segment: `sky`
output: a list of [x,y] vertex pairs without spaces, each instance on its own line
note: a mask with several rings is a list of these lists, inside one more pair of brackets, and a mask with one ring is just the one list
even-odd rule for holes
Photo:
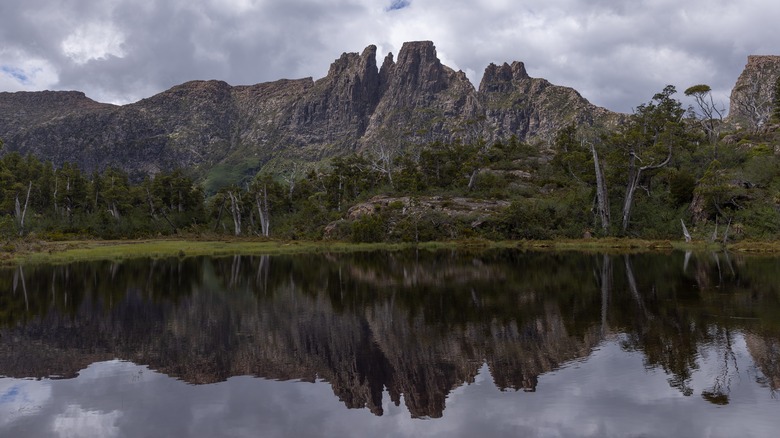
[[254,0],[3,0],[0,4],[0,91],[79,90],[98,101],[121,104],[138,101],[186,81],[216,79],[239,85],[305,77],[321,78],[326,75],[330,64],[344,52],[360,52],[371,43],[378,47],[378,64],[388,51],[396,55],[405,41],[432,40],[443,63],[457,70],[463,70],[477,88],[487,64],[523,61],[530,75],[575,88],[592,103],[617,111],[629,112],[669,84],[677,86],[679,99],[688,86],[703,83],[711,86],[716,101],[726,108],[730,91],[750,54],[780,54],[779,2],[775,0]]

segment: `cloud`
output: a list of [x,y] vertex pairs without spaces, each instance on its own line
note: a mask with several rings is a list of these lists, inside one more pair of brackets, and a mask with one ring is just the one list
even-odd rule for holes
[[47,60],[32,56],[26,53],[19,51],[12,51],[0,49],[0,91],[33,91],[46,89],[55,87],[59,81],[58,73],[53,65]]
[[387,9],[388,11],[399,10],[407,7],[411,5],[411,1],[407,0],[393,0],[390,5]]
[[29,417],[33,417],[41,411],[41,407],[50,399],[52,395],[50,386],[38,382],[34,382],[27,380],[5,378],[0,380],[0,433],[15,422]]
[[22,70],[18,68],[14,67],[6,66],[1,66],[0,71],[5,75],[17,81],[22,85],[29,85],[29,76]]
[[61,43],[63,53],[75,63],[80,65],[92,60],[101,60],[113,56],[121,58],[125,55],[123,48],[124,37],[111,23],[95,23],[79,27]]
[[52,422],[52,431],[55,436],[67,438],[70,437],[83,437],[85,436],[104,437],[108,438],[118,436],[120,431],[116,423],[121,418],[121,412],[116,410],[109,412],[103,412],[83,409],[80,405],[68,405],[65,411],[55,417]]
[[[775,54],[780,28],[773,23],[774,17],[780,16],[780,2],[708,0],[642,2],[630,5],[625,2],[570,0],[429,0],[413,3],[408,0],[147,0],[73,1],[28,0],[3,4],[0,19],[1,54],[0,91],[49,88],[82,90],[95,99],[122,103],[137,100],[191,79],[220,79],[236,85],[307,76],[322,77],[341,52],[358,52],[371,43],[378,45],[380,55],[397,51],[406,40],[433,40],[444,63],[464,71],[476,86],[489,62],[524,61],[531,76],[543,77],[554,83],[574,87],[594,103],[624,112],[646,101],[668,84],[675,84],[680,91],[695,83],[709,83],[717,100],[726,100],[749,54]],[[23,54],[10,60],[8,53]],[[19,75],[30,78],[25,85]]]

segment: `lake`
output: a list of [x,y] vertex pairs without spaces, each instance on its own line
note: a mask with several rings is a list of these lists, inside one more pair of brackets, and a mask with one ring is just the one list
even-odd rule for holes
[[313,255],[200,257],[18,266],[0,269],[0,437],[77,436],[126,437],[192,436],[279,437],[293,436],[374,437],[528,436],[551,437],[759,437],[776,436],[780,427],[780,258],[744,256],[721,252],[615,255],[504,250],[410,251]]

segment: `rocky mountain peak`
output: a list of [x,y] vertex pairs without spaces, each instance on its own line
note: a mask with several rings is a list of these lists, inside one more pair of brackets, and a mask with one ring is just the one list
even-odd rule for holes
[[333,62],[330,67],[327,78],[335,78],[347,73],[357,74],[362,76],[378,74],[376,63],[376,46],[370,44],[361,54],[355,53],[343,53],[340,58]]
[[361,54],[355,53],[343,53],[339,59],[332,63],[327,76],[317,82],[324,88],[329,90],[328,94],[334,93],[347,99],[351,99],[362,105],[374,106],[379,98],[379,71],[376,64],[376,46],[370,44]]
[[730,98],[730,108],[728,121],[739,127],[754,129],[760,128],[768,121],[772,111],[772,103],[776,82],[780,76],[780,56],[750,55],[748,60],[733,89]]
[[390,52],[385,56],[382,65],[379,71],[381,93],[384,93],[387,89],[389,85],[390,78],[395,70],[395,64],[393,54],[394,53]]
[[399,53],[397,62],[395,66],[395,73],[393,81],[397,86],[402,86],[417,90],[434,93],[446,88],[447,84],[444,68],[439,59],[433,42],[429,41],[421,41],[417,42],[408,42],[404,43]]
[[511,64],[504,63],[500,66],[492,63],[486,68],[481,82],[479,88],[479,92],[506,92],[516,87],[519,82],[530,79],[525,68],[524,63],[516,61]]

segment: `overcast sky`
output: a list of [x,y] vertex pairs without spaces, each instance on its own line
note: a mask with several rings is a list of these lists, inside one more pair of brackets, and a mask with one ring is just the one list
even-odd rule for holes
[[434,40],[440,59],[449,67],[465,71],[476,87],[488,63],[523,61],[530,75],[545,78],[556,84],[574,87],[593,103],[624,113],[647,101],[667,84],[674,84],[680,93],[690,85],[705,83],[714,88],[716,99],[728,104],[728,96],[749,54],[780,54],[780,2],[773,0],[288,0],[2,0],[0,7],[0,91],[41,90],[81,90],[96,101],[130,103],[192,79],[221,79],[233,85],[251,84],[285,78],[324,77],[331,62],[343,52],[359,52],[369,44],[377,44],[380,57],[391,51],[396,55],[404,41]]

